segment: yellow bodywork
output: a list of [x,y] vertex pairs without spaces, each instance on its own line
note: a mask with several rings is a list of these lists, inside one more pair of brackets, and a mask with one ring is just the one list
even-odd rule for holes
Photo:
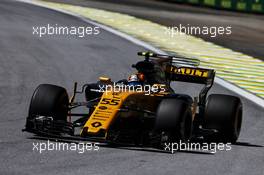
[[[165,92],[161,92],[155,93],[148,95],[143,91],[144,92],[132,91],[117,91],[119,92],[111,91],[107,91],[103,93],[103,94],[100,101],[95,108],[93,112],[85,124],[81,132],[82,135],[92,135],[96,136],[97,135],[102,131],[104,131],[105,137],[110,126],[115,119],[118,115],[117,114],[122,107],[122,105],[126,102],[124,101],[128,102],[131,100],[128,100],[129,97],[138,99],[138,102],[133,102],[135,103],[139,103],[145,106],[146,108],[150,110],[154,110],[156,105],[154,104],[157,103],[153,99],[154,96],[163,96],[169,93]],[[129,107],[134,105],[129,103]]]
[[178,68],[174,66],[170,66],[168,72],[176,74],[191,76],[201,77],[206,78],[209,76],[209,70],[197,68],[186,67],[182,67]]
[[104,92],[100,101],[91,115],[89,119],[84,126],[84,128],[88,128],[88,130],[82,130],[82,132],[87,132],[87,134],[95,135],[99,133],[102,130],[107,131],[117,115],[117,114],[123,103],[127,98],[129,96],[133,94],[144,94],[144,92],[139,93],[139,92],[134,91],[136,92]]

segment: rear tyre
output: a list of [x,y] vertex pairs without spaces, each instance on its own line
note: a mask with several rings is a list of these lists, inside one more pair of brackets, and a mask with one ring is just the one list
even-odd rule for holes
[[241,128],[242,120],[242,105],[241,101],[238,97],[227,95],[217,94],[213,94],[208,97],[205,111],[204,122],[204,127],[210,129],[216,129],[218,132],[216,137],[214,136],[213,138],[209,138],[209,140],[213,141],[222,142],[229,142],[233,143],[236,142],[239,136]]
[[54,85],[46,84],[42,84],[37,87],[32,96],[29,109],[28,118],[26,119],[33,119],[37,117],[38,116],[49,116],[53,118],[53,120],[59,120],[66,121],[67,119],[68,110],[69,100],[67,92],[64,88]]
[[163,99],[158,108],[157,113],[155,124],[155,129],[160,132],[163,133],[167,133],[167,140],[164,142],[177,142],[181,140],[181,141],[186,142],[190,139],[192,132],[192,116],[190,104],[184,100],[180,99]]

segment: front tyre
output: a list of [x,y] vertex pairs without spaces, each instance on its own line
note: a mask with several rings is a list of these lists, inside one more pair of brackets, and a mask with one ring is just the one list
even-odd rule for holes
[[242,120],[242,105],[241,100],[237,97],[228,95],[216,94],[211,94],[208,98],[205,110],[204,123],[204,128],[212,129],[216,129],[218,131],[217,136],[210,140],[215,140],[218,142],[229,142],[233,143],[236,142],[239,136],[241,128]]
[[53,118],[53,120],[60,121],[67,121],[68,108],[69,104],[69,98],[67,92],[65,88],[54,85],[48,84],[41,84],[35,90],[31,99],[27,120],[26,129],[30,129],[31,125],[30,121],[39,116],[48,116]]

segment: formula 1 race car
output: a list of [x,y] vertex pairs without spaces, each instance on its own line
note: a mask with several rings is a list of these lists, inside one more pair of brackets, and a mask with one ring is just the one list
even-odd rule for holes
[[[131,144],[139,146],[155,147],[159,147],[166,142],[175,142],[182,141],[186,142],[197,139],[227,143],[228,142],[234,143],[238,139],[242,121],[242,104],[240,99],[234,96],[219,94],[212,94],[207,97],[207,94],[214,82],[215,72],[214,70],[199,67],[199,60],[191,58],[185,58],[159,54],[148,52],[140,52],[137,54],[145,59],[131,66],[138,71],[127,79],[114,82],[109,78],[105,77],[100,77],[98,82],[84,85],[78,92],[77,82],[74,86],[73,96],[69,99],[68,94],[65,88],[54,85],[46,84],[42,84],[37,87],[32,97],[26,122],[25,131],[33,133],[37,135],[50,137],[51,136],[96,140],[109,143]],[[180,81],[200,84],[204,86],[200,92],[198,97],[192,97],[186,94],[178,94],[171,88],[170,83],[173,81]],[[86,100],[81,102],[75,101],[77,94],[84,94]],[[88,111],[83,113],[75,112],[78,107],[84,107]],[[72,120],[75,115],[76,119]]]

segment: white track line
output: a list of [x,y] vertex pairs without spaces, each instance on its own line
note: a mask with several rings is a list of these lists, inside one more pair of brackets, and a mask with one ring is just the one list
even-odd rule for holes
[[[135,44],[143,47],[153,52],[161,54],[166,54],[165,52],[161,50],[156,48],[149,44],[133,37],[107,26],[98,23],[88,19],[76,14],[63,10],[49,7],[49,6],[39,4],[35,3],[31,0],[14,0],[26,3],[33,4],[33,5],[49,9],[69,15],[76,17],[87,23],[97,26],[103,29],[104,30],[114,34],[131,42]],[[215,78],[215,83],[216,83],[225,88],[249,100],[259,106],[263,108],[264,108],[264,99],[261,98],[237,86],[222,79],[218,77]]]

